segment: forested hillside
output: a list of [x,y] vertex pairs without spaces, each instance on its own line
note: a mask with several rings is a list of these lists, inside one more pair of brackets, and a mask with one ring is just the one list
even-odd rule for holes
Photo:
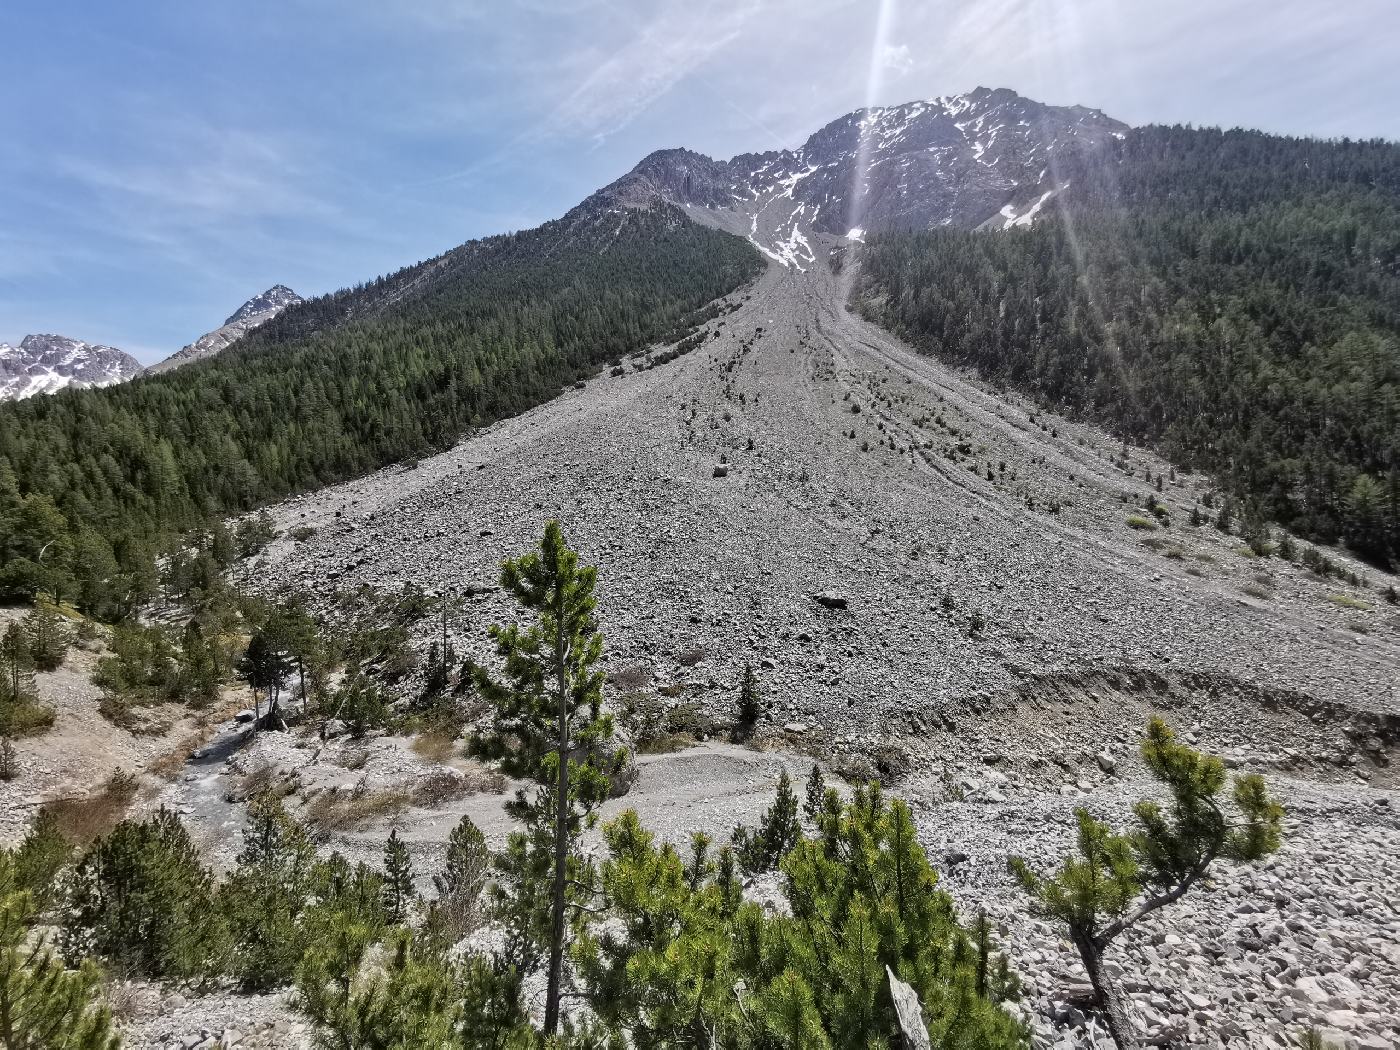
[[219,514],[234,512],[448,446],[466,430],[522,411],[650,341],[683,335],[697,310],[751,278],[762,265],[758,254],[742,240],[692,224],[672,208],[571,216],[534,230],[478,241],[374,283],[296,305],[219,357],[118,387],[38,398],[0,408],[0,595],[28,595],[40,587],[89,591],[84,604],[99,612],[150,577],[151,558],[164,539]]
[[1046,403],[1101,423],[1131,441],[1155,445],[1181,465],[1213,472],[1256,513],[1318,540],[1346,542],[1376,562],[1392,560],[1400,546],[1400,146],[1381,142],[1320,142],[1247,132],[1151,127],[1131,131],[1097,166],[1081,161],[1056,173],[1071,185],[1032,227],[994,235],[946,230],[872,237],[864,250],[855,299],[861,312],[925,350],[1032,393]]

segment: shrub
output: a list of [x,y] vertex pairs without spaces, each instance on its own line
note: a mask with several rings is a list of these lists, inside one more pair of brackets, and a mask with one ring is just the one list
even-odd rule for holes
[[118,969],[154,978],[189,978],[206,972],[219,951],[223,928],[214,920],[212,874],[200,863],[197,850],[176,814],[163,808],[145,822],[124,821],[88,849],[73,874],[69,888],[69,913],[63,929],[63,952],[72,964],[87,955],[99,955]]
[[1147,518],[1137,515],[1130,515],[1125,519],[1127,525],[1131,528],[1141,531],[1155,531],[1158,527],[1156,522]]

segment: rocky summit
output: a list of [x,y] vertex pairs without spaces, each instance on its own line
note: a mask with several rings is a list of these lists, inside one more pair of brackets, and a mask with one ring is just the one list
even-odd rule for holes
[[149,369],[151,373],[165,372],[197,360],[201,360],[219,354],[248,332],[266,323],[288,307],[303,301],[294,291],[279,283],[245,302],[219,328],[207,333]]
[[0,342],[0,401],[19,400],[68,388],[78,389],[109,386],[132,378],[143,371],[141,364],[129,354],[116,348],[51,334],[26,335],[17,348]]
[[859,241],[867,232],[954,227],[1004,226],[1028,222],[1051,197],[1067,188],[1059,169],[1077,155],[1095,152],[1109,140],[1123,135],[1129,127],[1094,108],[1048,106],[1006,89],[977,88],[970,93],[853,111],[821,128],[796,149],[744,154],[722,162],[685,149],[667,149],[649,154],[632,171],[585,201],[584,208],[615,202],[634,205],[658,199],[684,206],[697,221],[712,223],[747,237],[775,262],[801,270],[817,262],[810,236],[819,232]]

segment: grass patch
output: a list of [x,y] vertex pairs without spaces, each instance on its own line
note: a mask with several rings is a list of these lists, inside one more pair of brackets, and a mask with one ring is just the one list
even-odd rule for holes
[[653,672],[649,667],[643,664],[638,664],[611,672],[608,677],[611,684],[622,692],[635,692],[650,684],[653,678]]
[[437,765],[444,765],[454,755],[456,736],[440,730],[425,730],[414,737],[411,746],[413,751],[426,762]]
[[46,804],[43,808],[55,818],[59,830],[67,840],[81,848],[110,832],[123,818],[137,795],[138,785],[135,775],[119,770],[110,775],[97,792],[81,798],[61,799]]
[[413,802],[412,795],[406,790],[398,788],[381,791],[370,791],[359,784],[352,793],[326,791],[308,803],[302,818],[313,838],[323,839],[336,832],[359,830],[373,823],[399,814]]
[[1263,600],[1269,600],[1273,598],[1273,593],[1268,589],[1256,583],[1251,582],[1243,585],[1240,589],[1248,596]]
[[420,778],[415,782],[411,795],[413,804],[425,808],[436,808],[452,801],[482,793],[503,794],[508,782],[506,777],[497,771],[485,770],[475,770],[464,772],[443,768]]
[[278,767],[271,764],[264,764],[241,778],[237,786],[226,793],[226,800],[232,802],[243,802],[270,793],[281,799],[289,795],[297,788],[293,777],[284,777]]
[[1153,520],[1137,515],[1130,515],[1125,520],[1128,527],[1141,531],[1145,531],[1149,532],[1154,531],[1158,528],[1158,524]]
[[1335,593],[1328,596],[1329,601],[1342,608],[1359,611],[1369,611],[1370,606],[1366,603],[1350,595],[1342,593]]

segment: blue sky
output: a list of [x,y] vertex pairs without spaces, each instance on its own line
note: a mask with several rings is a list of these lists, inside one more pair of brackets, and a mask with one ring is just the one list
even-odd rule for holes
[[798,143],[817,127],[854,107],[1002,85],[1051,103],[1092,105],[1130,123],[1193,122],[1327,136],[1400,137],[1400,18],[1393,0],[962,0],[523,0],[513,3],[478,0],[141,0],[135,3],[5,0],[0,15],[6,63],[0,78],[0,343],[47,331],[118,346],[152,362],[215,326],[251,294],[281,282],[308,296],[373,277],[480,235],[527,227],[559,214],[655,148],[684,145],[718,156]]

